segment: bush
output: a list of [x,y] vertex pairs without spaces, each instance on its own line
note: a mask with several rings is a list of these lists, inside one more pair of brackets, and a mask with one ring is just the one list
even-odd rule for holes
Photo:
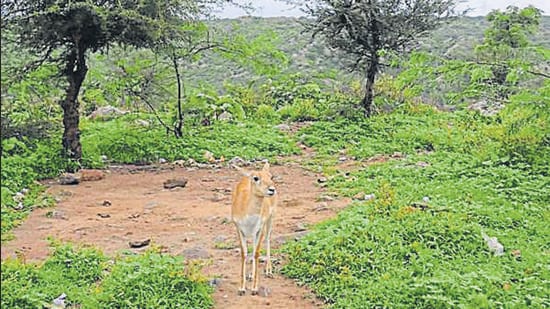
[[53,300],[63,293],[67,295],[66,305],[76,305],[85,304],[90,308],[97,308],[97,303],[94,299],[93,290],[96,283],[103,278],[106,259],[99,251],[89,248],[81,248],[77,250],[69,245],[54,244],[54,253],[43,265],[27,264],[20,260],[9,260],[2,262],[2,295],[1,302],[3,308],[40,308],[49,307]]
[[118,260],[112,268],[110,274],[101,284],[98,297],[99,307],[107,308],[209,308],[214,305],[210,295],[212,291],[206,282],[196,282],[189,279],[190,275],[183,266],[183,259],[150,251],[143,254]]
[[1,286],[2,292],[1,304],[3,308],[49,308],[53,300],[63,293],[67,295],[65,303],[69,308],[212,308],[211,289],[206,282],[195,280],[197,269],[183,266],[182,258],[161,254],[153,250],[134,256],[118,258],[111,262],[99,251],[93,248],[80,247],[76,248],[71,245],[53,242],[54,252],[43,264],[26,263],[20,259],[13,260],[9,259],[2,262]]

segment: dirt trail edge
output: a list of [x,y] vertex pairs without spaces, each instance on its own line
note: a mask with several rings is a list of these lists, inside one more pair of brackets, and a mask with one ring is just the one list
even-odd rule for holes
[[[271,166],[280,196],[280,201],[274,221],[272,240],[275,278],[260,277],[260,295],[252,296],[249,292],[244,296],[238,296],[239,255],[235,228],[230,219],[231,191],[240,176],[236,170],[227,168],[216,169],[176,168],[138,171],[127,168],[108,171],[105,178],[99,181],[83,182],[75,186],[49,185],[48,192],[58,199],[57,207],[34,210],[24,223],[14,230],[15,239],[4,244],[1,249],[2,260],[22,253],[28,261],[45,259],[49,252],[47,237],[52,236],[59,240],[96,246],[111,256],[126,250],[137,252],[148,248],[130,248],[129,242],[151,240],[152,245],[160,246],[169,254],[186,256],[186,260],[197,259],[205,262],[204,273],[215,287],[215,308],[319,308],[323,305],[311,292],[278,273],[283,259],[276,249],[286,241],[291,241],[307,232],[310,225],[331,217],[350,201],[323,197],[323,189],[317,185],[317,175],[303,169],[296,163]],[[165,189],[162,184],[168,179],[182,177],[189,179],[185,188]]]

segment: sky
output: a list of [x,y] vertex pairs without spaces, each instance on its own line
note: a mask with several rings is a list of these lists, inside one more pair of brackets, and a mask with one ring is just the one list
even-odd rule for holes
[[[521,8],[532,5],[544,11],[542,15],[550,15],[550,0],[467,0],[458,7],[461,9],[471,8],[469,16],[484,16],[492,10],[495,9],[499,9],[503,10],[510,5],[514,5]],[[304,15],[298,8],[294,8],[281,2],[274,0],[258,0],[253,2],[258,9],[250,15],[266,17],[289,16],[293,16],[294,17]],[[247,14],[239,8],[229,7],[218,15],[223,18],[235,18]]]

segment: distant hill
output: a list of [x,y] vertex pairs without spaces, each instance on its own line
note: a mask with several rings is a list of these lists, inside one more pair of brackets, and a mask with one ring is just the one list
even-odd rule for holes
[[[283,73],[301,72],[310,75],[320,72],[336,72],[344,76],[350,75],[345,70],[346,57],[328,48],[318,39],[312,41],[310,34],[304,33],[300,22],[301,18],[287,17],[264,18],[258,17],[242,17],[237,19],[224,19],[213,21],[212,26],[221,28],[225,31],[235,31],[249,38],[253,38],[258,35],[267,31],[273,31],[279,38],[279,48],[290,57],[290,65]],[[473,47],[482,41],[484,32],[488,25],[484,17],[463,17],[434,31],[427,36],[419,39],[418,49],[454,58],[464,58],[471,54]],[[191,84],[196,84],[200,81],[210,84],[221,84],[224,80],[239,81],[248,81],[253,75],[244,69],[233,66],[220,57],[206,56],[196,64],[189,67],[188,75]],[[541,30],[531,39],[537,44],[550,48],[550,16],[542,16]]]

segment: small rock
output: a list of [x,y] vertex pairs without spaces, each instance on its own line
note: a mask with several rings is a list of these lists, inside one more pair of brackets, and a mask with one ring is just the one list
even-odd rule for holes
[[490,251],[494,252],[494,256],[499,256],[503,255],[504,251],[504,246],[498,241],[497,237],[490,237],[482,231],[482,238],[485,240]]
[[220,278],[214,278],[210,280],[209,281],[209,285],[213,287],[217,287],[222,284],[222,279]]
[[224,111],[224,112],[220,114],[217,118],[219,119],[217,120],[224,121],[231,121],[233,119],[233,115],[230,113],[226,111]]
[[187,179],[183,178],[179,178],[177,179],[169,179],[164,182],[163,185],[165,189],[172,189],[178,187],[185,187],[188,181]]
[[55,309],[62,309],[66,307],[65,300],[67,296],[65,293],[62,293],[62,294],[52,301],[52,306],[51,304],[50,308]]
[[100,157],[103,162],[104,162],[108,161],[108,157],[105,155],[101,155]]
[[211,198],[210,200],[214,202],[219,202],[225,199],[225,195],[221,193],[216,192]]
[[317,180],[318,183],[325,183],[329,180],[325,177],[319,177]]
[[294,231],[295,232],[302,232],[307,230],[307,229],[303,223],[298,223],[295,228]]
[[521,258],[521,251],[518,249],[514,250],[512,250],[511,253],[511,255],[517,259]]
[[423,202],[426,203],[428,203],[430,200],[430,198],[426,196],[423,197]]
[[248,165],[250,164],[243,159],[239,157],[235,157],[228,161],[228,163],[231,165],[242,166]]
[[18,202],[18,204],[17,205],[13,207],[13,209],[17,210],[21,210],[25,207],[24,206],[23,202]]
[[160,164],[164,164],[168,161],[167,160],[163,158],[159,158],[159,162]]
[[360,192],[356,194],[353,197],[353,199],[358,200],[364,200],[365,198],[365,194],[364,192]]
[[102,218],[110,218],[111,216],[110,214],[106,213],[98,213],[97,215]]
[[102,206],[108,207],[112,205],[111,201],[109,200],[104,200],[102,204]]
[[395,158],[400,159],[398,158],[402,158],[405,156],[400,152],[395,152],[389,156],[392,158]]
[[228,237],[224,235],[219,235],[214,238],[214,242],[219,243],[226,241]]
[[[187,163],[183,160],[176,160],[172,162],[172,164],[177,166],[180,167],[184,167],[186,164]],[[191,158],[190,160],[192,160]]]
[[291,127],[287,124],[280,124],[275,126],[274,127],[274,128],[279,130],[282,131],[286,132],[291,131]]
[[365,195],[364,199],[367,201],[375,199],[375,194],[367,194],[369,195]]
[[181,254],[182,255],[187,259],[207,259],[211,257],[210,253],[206,250],[200,247],[192,247],[194,248],[184,249]]
[[17,192],[13,197],[13,199],[15,202],[19,202],[23,201],[25,195],[21,192]]
[[80,180],[73,174],[66,173],[66,174],[61,175],[58,180],[59,184],[64,185],[75,185],[79,184]]
[[151,202],[147,202],[144,207],[146,209],[152,209],[158,206],[159,204],[158,202],[154,201],[149,201]]
[[89,118],[92,119],[100,119],[107,120],[115,117],[121,115],[128,113],[128,111],[121,110],[115,107],[109,105],[107,106],[100,107],[90,114]]
[[54,210],[52,211],[47,213],[47,216],[52,218],[57,219],[68,220],[68,216],[66,215],[64,211],[58,210]]
[[230,188],[216,187],[218,188],[214,188],[213,191],[226,194],[230,193],[232,191],[231,188]]
[[149,127],[150,125],[151,124],[147,121],[142,119],[137,119],[136,122],[137,125],[144,127]]
[[197,165],[197,163],[194,159],[190,158],[185,162],[185,164],[186,166],[193,167]]
[[430,164],[426,162],[420,161],[416,163],[416,166],[421,167],[426,167],[430,166]]
[[257,295],[261,297],[268,297],[271,293],[271,288],[262,286],[261,285],[258,289],[258,293]]
[[151,239],[144,239],[146,240],[138,241],[130,241],[129,244],[130,248],[140,248],[149,245],[151,241]]
[[328,203],[324,202],[321,203],[315,207],[314,207],[313,211],[315,211],[316,212],[329,210]]
[[327,202],[334,201],[334,198],[328,195],[322,195],[319,197],[319,201]]
[[105,174],[101,171],[99,170],[87,169],[83,169],[79,171],[80,177],[80,181],[97,181],[101,180],[105,178]]
[[339,157],[339,161],[342,162],[346,161],[347,159],[347,157],[343,156],[341,157]]
[[213,153],[207,150],[206,150],[203,155],[203,157],[206,161],[210,162],[214,162],[215,161],[215,157],[214,157]]

